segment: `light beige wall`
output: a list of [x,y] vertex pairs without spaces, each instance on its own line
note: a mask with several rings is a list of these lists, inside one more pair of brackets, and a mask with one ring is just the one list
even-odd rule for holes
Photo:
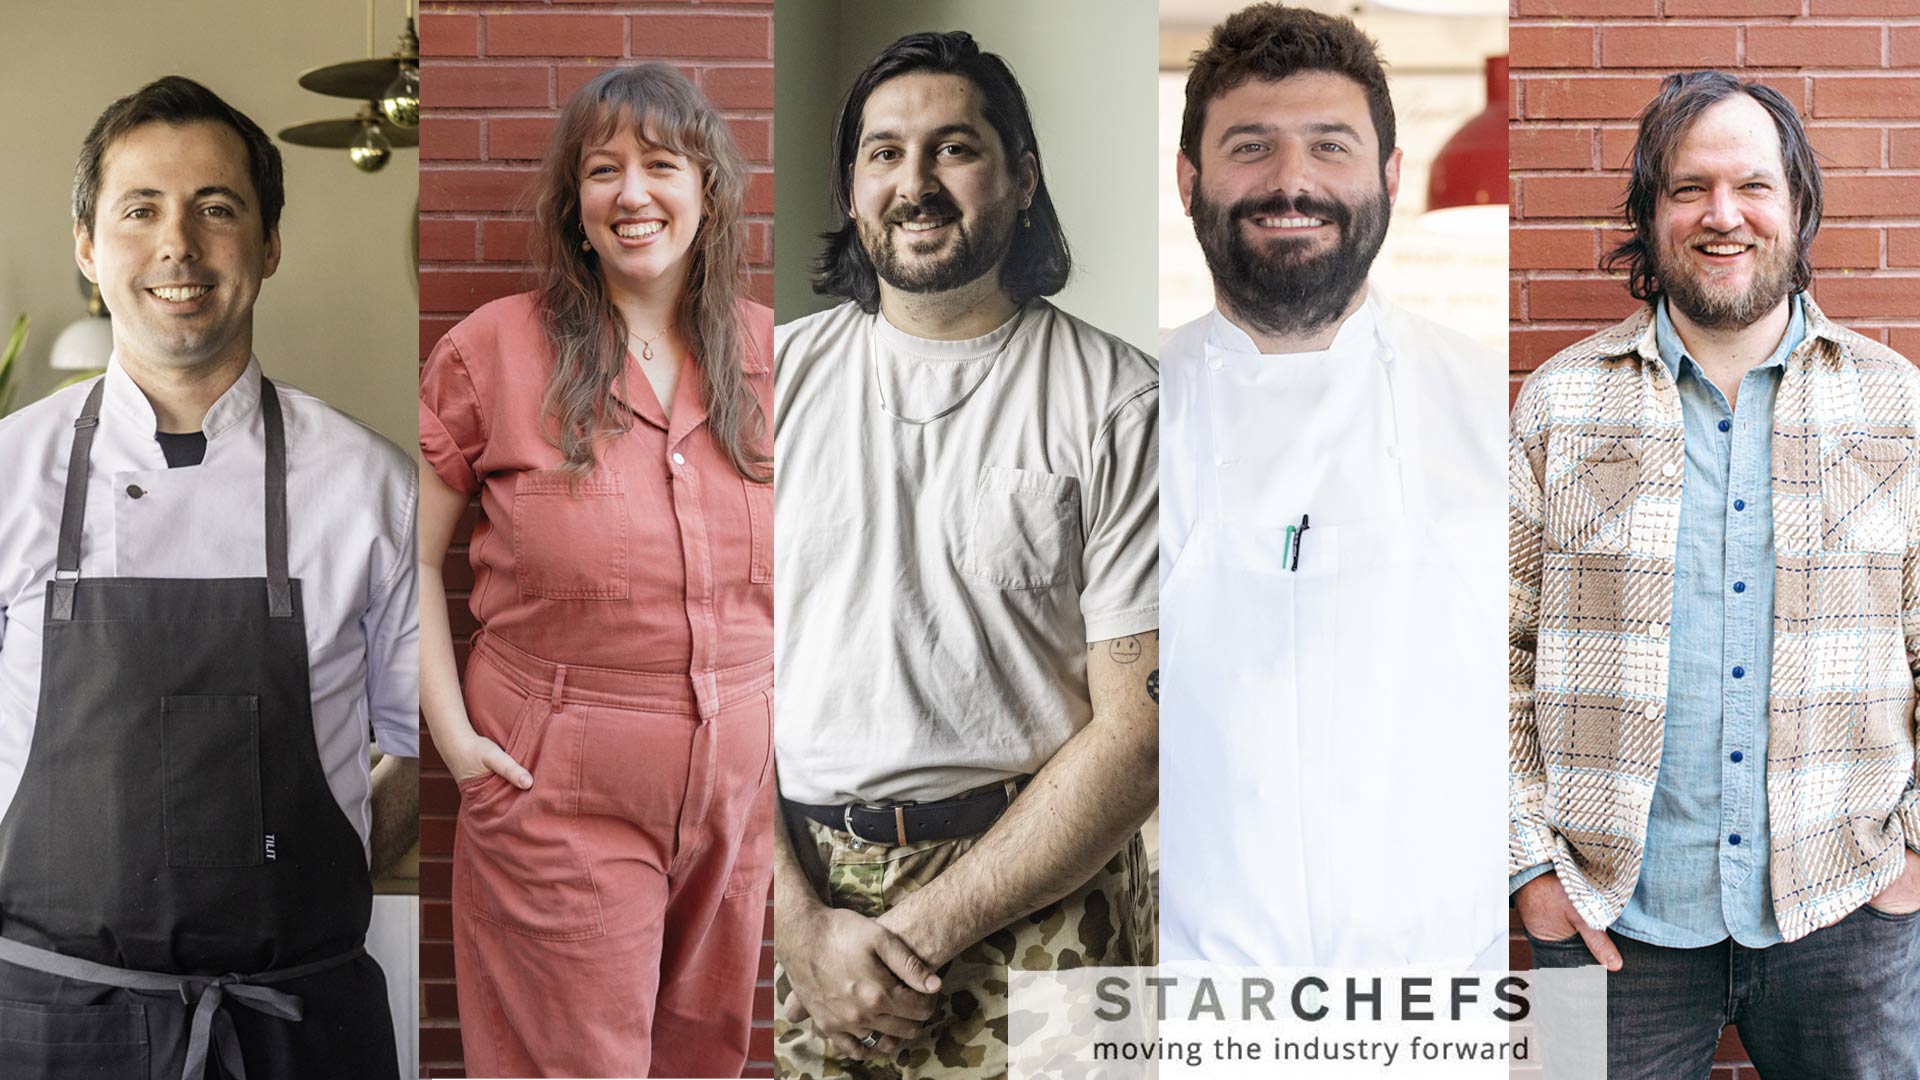
[[[162,4],[101,0],[76,3],[8,3],[0,40],[0,65],[11,93],[0,118],[0,147],[6,147],[0,187],[0,318],[26,311],[32,318],[21,403],[38,397],[60,381],[47,363],[58,332],[85,312],[72,253],[70,202],[72,174],[80,144],[99,113],[113,100],[164,74],[182,74],[204,83],[273,134],[296,123],[352,115],[356,103],[306,92],[294,80],[309,67],[367,56],[365,4],[348,0],[261,4],[252,0],[183,0]],[[417,151],[397,151],[385,171],[370,176],[354,171],[343,152],[280,145],[286,164],[287,205],[281,226],[284,255],[277,275],[264,284],[256,311],[255,348],[270,376],[305,389],[365,421],[403,447],[416,448],[417,310],[410,251],[417,182]],[[379,0],[374,45],[382,56],[391,51],[405,14],[398,0]]]
[[1075,277],[1054,301],[1068,311],[1151,352],[1156,346],[1156,7],[1140,0],[943,0],[780,0],[776,23],[777,189],[776,307],[781,322],[821,309],[834,301],[812,294],[806,271],[821,248],[816,236],[839,225],[828,202],[833,113],[854,76],[887,44],[909,32],[967,30],[986,50],[1006,57],[1026,93],[1034,117],[1047,181],[1074,255]]

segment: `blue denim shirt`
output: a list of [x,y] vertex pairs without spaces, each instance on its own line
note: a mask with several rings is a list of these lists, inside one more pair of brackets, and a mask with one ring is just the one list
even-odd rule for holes
[[[1649,819],[1645,857],[1634,895],[1612,929],[1633,939],[1667,947],[1698,948],[1732,938],[1749,947],[1764,947],[1784,940],[1774,916],[1768,870],[1770,841],[1765,783],[1774,604],[1771,451],[1774,401],[1786,359],[1806,337],[1805,313],[1796,295],[1787,331],[1774,354],[1742,376],[1735,410],[1685,350],[1663,302],[1656,311],[1655,331],[1660,357],[1680,389],[1686,457],[1675,574],[1665,743]],[[1510,892],[1553,868],[1543,864],[1511,876]]]
[[1665,743],[1649,821],[1646,855],[1636,891],[1613,929],[1631,938],[1660,946],[1696,949],[1732,938],[1752,948],[1783,941],[1772,907],[1766,784],[1775,564],[1771,487],[1771,442],[1774,401],[1787,357],[1806,337],[1805,317],[1796,295],[1788,328],[1775,353],[1743,375],[1734,408],[1686,352],[1663,302],[1657,311],[1655,333],[1661,359],[1677,382],[1684,418],[1685,461],[1676,563]]

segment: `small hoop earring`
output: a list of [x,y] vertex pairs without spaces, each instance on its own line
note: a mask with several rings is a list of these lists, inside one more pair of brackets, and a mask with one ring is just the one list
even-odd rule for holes
[[1031,228],[1032,224],[1030,211],[1023,210],[1022,215],[1022,228]]

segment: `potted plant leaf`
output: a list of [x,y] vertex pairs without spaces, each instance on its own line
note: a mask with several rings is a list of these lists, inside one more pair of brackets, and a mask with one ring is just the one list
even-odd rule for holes
[[0,353],[0,417],[10,413],[18,388],[19,382],[16,367],[16,361],[23,350],[28,331],[29,317],[23,313],[15,319],[4,353]]

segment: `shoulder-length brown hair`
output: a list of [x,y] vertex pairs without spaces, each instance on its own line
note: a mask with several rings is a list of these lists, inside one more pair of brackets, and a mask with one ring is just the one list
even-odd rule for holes
[[1663,81],[1659,93],[1641,114],[1622,211],[1631,235],[1605,255],[1601,266],[1607,270],[1627,269],[1630,295],[1654,305],[1665,295],[1657,275],[1657,243],[1653,235],[1660,195],[1667,186],[1673,156],[1686,131],[1712,106],[1741,92],[1751,97],[1771,116],[1779,138],[1786,187],[1795,207],[1797,254],[1790,286],[1795,293],[1807,290],[1812,281],[1811,247],[1821,224],[1823,209],[1823,179],[1816,155],[1795,107],[1774,88],[1718,70],[1669,74]]
[[557,122],[536,184],[532,252],[539,276],[538,301],[555,360],[542,405],[553,426],[548,437],[566,458],[565,467],[579,476],[594,468],[594,443],[627,431],[631,421],[615,401],[616,385],[623,396],[627,379],[627,325],[610,299],[594,250],[583,250],[579,170],[583,149],[606,142],[624,125],[641,141],[684,155],[700,167],[704,197],[700,223],[690,250],[691,265],[676,317],[696,360],[710,436],[741,475],[755,481],[769,480],[766,420],[747,381],[741,349],[755,347],[738,332],[738,305],[747,279],[740,217],[748,171],[727,126],[707,100],[672,65],[645,63],[602,72],[572,95]]

